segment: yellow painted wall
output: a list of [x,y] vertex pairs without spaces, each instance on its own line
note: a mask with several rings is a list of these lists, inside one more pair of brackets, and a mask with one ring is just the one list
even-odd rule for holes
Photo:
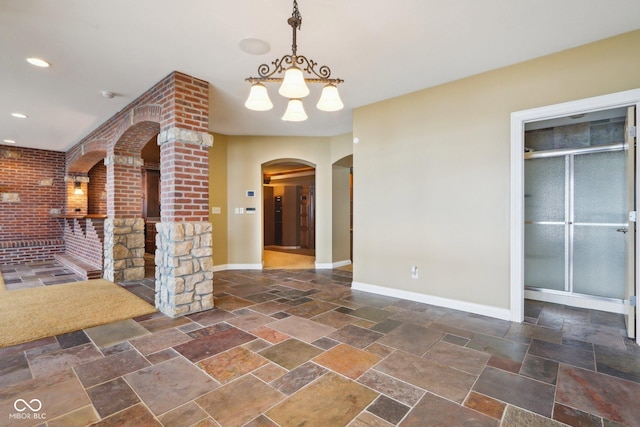
[[332,187],[332,201],[333,205],[332,210],[332,259],[334,263],[348,264],[351,260],[350,249],[350,168],[334,164],[333,166]]
[[[227,136],[214,133],[214,142],[213,147],[209,149],[209,220],[212,224],[213,232],[213,258],[214,266],[224,265],[227,264],[227,247],[228,243],[227,222],[228,215],[227,202]],[[212,208],[220,208],[220,214],[212,214]]]
[[[316,263],[327,265],[332,263],[332,150],[347,154],[351,149],[351,139],[347,137],[339,138],[335,141],[328,137],[278,137],[256,136],[227,136],[227,232],[228,236],[226,265],[256,267],[261,264],[263,244],[262,230],[263,226],[262,179],[262,165],[273,160],[287,159],[307,162],[316,165]],[[256,215],[243,215],[235,214],[235,208],[256,207]],[[246,190],[255,190],[256,198],[246,198]]]
[[[361,141],[354,148],[354,281],[498,308],[509,308],[510,180],[510,113],[517,111],[631,89],[640,88],[640,30],[630,33],[367,106],[355,110],[353,135]],[[419,279],[411,279],[412,265],[418,266]]]

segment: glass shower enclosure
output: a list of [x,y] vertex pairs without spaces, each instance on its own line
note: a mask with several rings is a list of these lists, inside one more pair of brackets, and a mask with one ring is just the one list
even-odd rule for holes
[[624,300],[625,294],[627,217],[628,213],[626,176],[627,154],[623,144],[529,153],[525,155],[525,285],[529,288],[580,295]]
[[606,301],[622,305],[628,293],[630,243],[633,237],[628,228],[630,211],[634,208],[634,156],[629,155],[629,142],[626,135],[627,110],[604,112],[610,116],[606,120],[595,119],[573,122],[574,117],[569,117],[561,124],[556,123],[547,127],[545,123],[525,133],[525,149],[524,205],[525,215],[524,234],[525,258],[524,271],[525,289],[530,298],[562,303],[580,299],[578,306],[596,308],[598,304],[594,302],[592,307],[588,301]]

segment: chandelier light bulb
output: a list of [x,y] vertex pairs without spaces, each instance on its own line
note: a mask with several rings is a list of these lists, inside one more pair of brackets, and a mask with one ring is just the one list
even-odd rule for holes
[[256,111],[265,111],[269,110],[273,108],[273,104],[270,100],[266,86],[260,83],[254,83],[251,87],[250,93],[245,105],[246,108]]
[[279,94],[290,99],[294,98],[298,99],[303,98],[309,95],[310,91],[305,82],[303,73],[301,69],[295,66],[290,66],[285,72],[284,79],[279,89]]
[[281,120],[286,121],[298,122],[306,120],[308,117],[305,111],[301,99],[290,99],[288,103],[287,110]]
[[341,100],[336,86],[330,83],[325,86],[322,91],[321,96],[316,106],[319,110],[328,112],[337,111],[343,109],[344,105]]

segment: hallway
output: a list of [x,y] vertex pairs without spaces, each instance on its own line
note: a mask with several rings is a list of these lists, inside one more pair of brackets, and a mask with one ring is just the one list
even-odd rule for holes
[[[173,426],[297,426],[390,426],[461,425],[471,422],[479,426],[556,426],[554,419],[570,425],[599,426],[640,425],[640,410],[634,399],[640,395],[640,350],[623,336],[624,323],[621,316],[542,303],[526,302],[526,323],[518,324],[433,306],[351,290],[351,272],[338,270],[263,270],[216,272],[214,288],[216,309],[173,319],[159,313],[0,350],[0,425],[43,425],[42,421],[6,419],[17,399],[40,399],[48,426],[90,425]],[[148,299],[153,296],[152,279],[123,285]],[[2,266],[3,275],[17,282],[12,266]]]

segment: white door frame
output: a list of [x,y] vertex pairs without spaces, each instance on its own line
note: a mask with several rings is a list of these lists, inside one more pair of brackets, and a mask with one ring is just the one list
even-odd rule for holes
[[[640,89],[626,91],[558,104],[515,112],[511,113],[511,186],[510,221],[511,225],[510,276],[510,315],[512,321],[519,322],[524,321],[524,131],[526,123],[539,121],[602,110],[627,106],[636,105],[636,123],[640,123],[638,117],[640,110]],[[637,244],[636,249],[636,265],[640,264],[638,257],[640,251]],[[637,187],[636,192],[636,198],[640,201],[640,193]],[[638,293],[638,282],[636,282],[636,296]]]

